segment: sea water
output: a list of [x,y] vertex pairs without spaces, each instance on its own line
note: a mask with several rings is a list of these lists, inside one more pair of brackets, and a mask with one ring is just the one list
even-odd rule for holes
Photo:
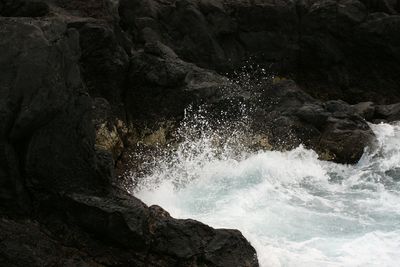
[[344,165],[319,160],[316,153],[301,146],[293,150],[284,152],[268,151],[253,153],[232,153],[232,148],[220,153],[215,152],[211,138],[203,136],[195,140],[189,140],[168,159],[158,161],[151,175],[142,178],[134,194],[149,205],[156,204],[161,206],[177,218],[193,218],[216,228],[232,228],[239,229],[255,248],[261,266],[400,266],[400,123],[370,125],[378,138],[378,147],[372,151],[368,148],[359,162],[354,165]]

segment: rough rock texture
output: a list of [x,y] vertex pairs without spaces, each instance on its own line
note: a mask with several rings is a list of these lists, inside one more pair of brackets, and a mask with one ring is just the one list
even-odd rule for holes
[[[220,128],[222,121],[229,124],[242,116],[245,104],[250,136],[249,146],[259,149],[289,149],[301,144],[316,150],[321,158],[343,163],[356,163],[366,146],[373,146],[374,135],[366,122],[392,121],[400,119],[400,85],[400,28],[400,1],[373,0],[250,1],[238,0],[0,0],[0,265],[11,266],[258,266],[255,251],[238,231],[221,229],[216,230],[194,220],[176,220],[158,206],[148,207],[139,200],[118,189],[121,185],[115,174],[126,167],[126,159],[131,158],[133,171],[142,171],[139,161],[149,159],[149,151],[156,147],[179,141],[174,133],[189,106],[209,111],[210,127]],[[230,80],[226,77],[241,71],[239,67],[256,62],[256,72],[262,70],[261,79]]]
[[0,15],[7,17],[40,17],[44,16],[48,14],[50,9],[47,3],[43,1],[21,0],[0,0]]
[[[188,105],[213,105],[219,113],[231,109],[240,109],[241,100],[247,97],[240,93],[242,89],[214,71],[201,68],[188,61],[217,70],[234,68],[241,65],[246,57],[253,56],[255,61],[262,62],[259,67],[268,65],[267,72],[276,67],[287,73],[306,70],[307,75],[331,68],[311,64],[314,54],[304,59],[310,66],[299,66],[299,58],[307,54],[324,48],[323,41],[329,46],[336,43],[329,35],[345,35],[350,26],[363,20],[365,11],[359,2],[342,3],[338,12],[341,23],[337,24],[329,12],[337,6],[336,2],[295,3],[289,2],[269,3],[248,3],[244,1],[149,1],[122,0],[112,22],[89,19],[74,19],[68,22],[68,27],[78,29],[81,35],[80,42],[82,49],[81,65],[85,82],[92,96],[105,98],[109,103],[114,117],[112,122],[96,124],[98,145],[111,153],[115,160],[124,159],[123,149],[131,151],[130,147],[138,142],[164,144],[174,136],[165,124],[178,125]],[[277,106],[255,104],[255,108],[262,112],[248,115],[255,120],[272,122],[257,128],[257,135],[270,140],[268,148],[289,148],[296,144],[304,143],[319,152],[324,158],[346,163],[354,163],[359,159],[365,146],[370,145],[373,136],[365,123],[352,120],[345,122],[354,112],[348,112],[329,127],[335,127],[335,136],[323,132],[317,127],[328,127],[325,122],[330,115],[321,115],[325,108],[313,110],[317,117],[324,117],[323,126],[317,125],[315,134],[308,134],[311,125],[321,124],[320,120],[312,123],[306,120],[280,114],[284,111],[293,113],[298,106],[289,104],[271,113]],[[332,80],[323,78],[318,74],[315,78],[307,78],[307,82],[317,82],[317,86],[308,88],[306,92],[315,97],[326,98],[325,89],[321,89],[325,82],[332,86],[338,79],[332,76]],[[250,92],[253,104],[259,100],[264,103],[273,103],[273,95]],[[320,51],[314,61],[332,66],[330,60],[331,54]],[[306,46],[302,53],[299,39],[303,38],[306,33],[308,42],[317,43],[316,47]],[[343,140],[343,144],[351,144],[357,139],[355,152],[344,152],[348,145],[338,145]],[[124,123],[126,131],[122,134],[116,124],[116,120]],[[350,91],[343,92],[343,99],[353,98]],[[288,127],[299,129],[297,134],[286,131]],[[304,33],[296,24],[306,24]],[[281,99],[291,98],[282,93]],[[324,143],[321,136],[331,140]],[[232,100],[239,105],[232,108]],[[233,46],[242,49],[230,51]],[[290,137],[283,146],[281,141]],[[336,131],[338,127],[347,130]],[[354,133],[359,130],[362,134]]]
[[127,129],[123,121],[117,119],[113,114],[112,108],[107,100],[103,98],[94,98],[93,103],[92,118],[93,116],[93,123],[95,127],[96,137],[95,147],[100,150],[107,151],[111,153],[114,160],[116,161],[119,157],[124,149],[124,144],[123,140],[127,133]]
[[80,46],[82,50],[81,64],[82,68],[82,73],[91,96],[96,97],[103,97],[114,104],[121,102],[120,88],[124,86],[126,81],[129,65],[129,60],[127,52],[119,43],[112,25],[104,22],[100,22],[96,21],[92,22],[88,21],[81,21],[70,23],[69,27],[78,28],[80,36]]
[[[79,67],[76,63],[79,57],[78,35],[76,31],[67,29],[64,23],[56,19],[51,19],[40,21],[34,21],[27,19],[1,18],[1,26],[0,33],[2,37],[1,47],[2,51],[1,64],[1,105],[2,115],[1,144],[5,148],[2,163],[7,171],[4,175],[6,180],[21,179],[23,184],[28,185],[26,179],[29,179],[29,185],[39,187],[44,186],[51,190],[80,190],[80,188],[90,188],[92,183],[103,183],[96,173],[96,162],[94,154],[94,138],[93,129],[90,125],[90,109],[91,99],[82,89]],[[21,185],[17,186],[11,182],[10,186],[14,186],[16,190],[21,190]],[[71,131],[65,131],[66,127]],[[85,180],[80,179],[85,176]]]
[[190,104],[198,105],[205,102],[211,102],[217,99],[221,98],[221,89],[225,86],[230,86],[228,79],[208,70],[202,69],[193,64],[188,63],[181,60],[177,57],[171,49],[159,43],[146,46],[143,52],[139,52],[131,57],[131,66],[129,74],[129,88],[132,88],[126,92],[126,103],[128,114],[132,114],[137,119],[147,120],[158,119],[164,117],[167,119],[174,119],[182,117],[184,109]]
[[[266,138],[271,149],[292,149],[302,144],[309,148],[314,149],[319,155],[321,159],[344,163],[355,163],[359,160],[367,146],[374,147],[375,135],[363,117],[358,113],[354,107],[341,100],[319,101],[303,91],[291,80],[268,81],[251,87],[251,95],[240,101],[246,104],[251,111],[249,117],[251,121],[251,131],[247,134],[255,139],[260,136]],[[229,116],[238,117],[241,111],[241,106],[230,105]],[[265,149],[261,143],[254,149]],[[218,102],[210,106],[224,106]]]
[[[375,135],[362,117],[358,115],[352,107],[343,101],[332,101],[322,102],[315,99],[302,91],[291,81],[280,81],[273,86],[270,90],[264,92],[269,95],[273,103],[267,110],[266,119],[262,120],[255,120],[255,124],[259,125],[261,121],[269,125],[266,129],[272,129],[272,135],[269,142],[284,143],[284,147],[291,148],[295,145],[303,144],[316,150],[322,159],[331,160],[341,163],[356,163],[362,155],[366,146],[372,146],[375,139]],[[266,127],[264,125],[256,127]]]
[[399,90],[400,82],[398,74],[400,16],[398,17],[399,5],[394,2],[382,1],[335,0],[291,1],[282,0],[278,1],[178,0],[120,0],[121,27],[130,33],[137,44],[142,46],[150,42],[159,41],[169,46],[183,59],[211,69],[226,70],[237,68],[249,59],[258,62],[270,70],[293,77],[312,95],[323,99],[338,98],[354,103],[371,100],[382,102],[400,101]]
[[400,103],[393,104],[387,105],[377,105],[372,102],[363,102],[361,103],[356,104],[358,105],[354,105],[354,107],[359,115],[363,117],[367,120],[373,122],[389,122],[396,121],[400,120]]
[[[0,194],[0,264],[8,266],[77,266],[228,266],[234,264],[240,266],[258,266],[255,251],[239,232],[234,230],[217,230],[192,220],[177,220],[170,217],[167,212],[158,207],[148,207],[135,197],[119,191],[114,185],[113,161],[109,152],[95,149],[95,129],[92,123],[106,117],[107,110],[101,112],[102,101],[94,101],[88,94],[82,81],[78,61],[81,55],[79,44],[79,32],[58,18],[48,18],[41,20],[33,20],[29,18],[0,18],[1,55],[0,94],[1,125],[0,140],[1,153],[0,178],[1,189]],[[92,108],[99,108],[92,117]]]
[[[250,266],[258,266],[255,251],[237,230],[215,230],[208,226],[192,220],[178,220],[171,218],[167,212],[157,206],[147,207],[137,199],[123,194],[118,195],[114,193],[112,197],[108,196],[98,197],[78,194],[51,199],[54,203],[46,202],[46,207],[41,207],[40,215],[45,217],[39,219],[40,223],[31,219],[17,219],[1,218],[0,223],[0,263],[5,266],[108,266]],[[232,253],[238,253],[234,257]]]
[[78,33],[72,29],[67,29],[65,24],[57,19],[51,19],[40,21],[34,21],[27,19],[1,18],[2,52],[3,50],[1,77],[2,106],[5,125],[1,135],[3,142],[14,148],[17,157],[20,161],[18,168],[33,186],[44,186],[50,189],[67,191],[91,188],[93,183],[101,184],[103,182],[95,171],[97,166],[94,150],[94,130],[90,122],[91,99],[84,90],[77,61],[80,55]]

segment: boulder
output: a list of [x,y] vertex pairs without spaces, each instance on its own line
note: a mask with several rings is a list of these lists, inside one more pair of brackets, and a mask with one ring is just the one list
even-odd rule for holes
[[385,105],[380,105],[376,106],[375,117],[378,119],[383,119],[390,122],[393,121],[399,121],[400,119],[400,103],[395,103],[397,104]]
[[352,106],[355,108],[355,112],[366,120],[369,121],[371,121],[374,117],[376,108],[373,102],[362,102]]
[[255,133],[267,133],[272,147],[283,149],[291,149],[302,144],[317,151],[321,159],[334,161],[340,163],[356,163],[361,157],[366,147],[373,147],[376,139],[373,132],[367,123],[362,117],[358,115],[354,107],[343,101],[332,101],[322,102],[315,99],[300,89],[293,81],[287,80],[283,80],[267,87],[263,93],[264,105],[261,110],[258,107],[258,113],[253,122],[253,128]]
[[357,114],[364,118],[366,120],[372,122],[391,122],[400,120],[400,103],[393,104],[387,105],[377,105],[372,102],[363,102],[353,106],[355,109]]
[[147,207],[140,200],[121,192],[114,192],[113,196],[106,196],[100,197],[91,195],[75,194],[55,198],[41,206],[38,220],[11,219],[0,218],[0,264],[10,266],[49,266],[53,265],[64,266],[161,266],[211,266],[215,267],[226,266],[238,266],[249,267],[258,266],[255,251],[243,237],[239,231],[223,229],[215,230],[201,223],[191,220],[177,220],[170,217],[168,213],[158,206]]
[[147,207],[137,199],[120,191],[112,197],[99,197],[75,194],[67,197],[66,202],[69,217],[82,227],[95,235],[103,238],[119,247],[131,248],[138,252],[142,251],[148,253],[150,261],[154,260],[168,262],[167,265],[184,266],[228,266],[232,264],[239,266],[258,266],[255,251],[243,237],[239,231],[222,229],[217,230],[193,220],[178,220],[171,218],[169,214],[158,206]]

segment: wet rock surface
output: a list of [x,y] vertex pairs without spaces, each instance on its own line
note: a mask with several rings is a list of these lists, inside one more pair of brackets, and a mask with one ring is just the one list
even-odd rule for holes
[[[142,162],[151,159],[153,151],[180,141],[176,132],[189,106],[209,111],[210,128],[218,129],[223,121],[229,124],[241,117],[245,105],[249,129],[249,145],[254,149],[290,149],[302,144],[317,151],[321,158],[342,163],[357,163],[366,146],[373,146],[375,138],[367,122],[390,122],[400,119],[399,70],[400,7],[393,1],[272,1],[180,0],[60,1],[0,0],[0,254],[0,265],[13,266],[258,266],[255,250],[238,231],[222,229],[216,230],[194,220],[175,220],[159,206],[148,207],[139,200],[120,189],[123,185],[117,174],[123,174],[126,170],[143,172]],[[243,64],[250,63],[263,72],[244,82],[231,77]]]
[[262,93],[268,95],[270,102],[265,109],[262,109],[258,115],[258,119],[254,120],[254,126],[255,132],[267,132],[269,135],[269,141],[272,147],[281,147],[284,149],[292,149],[301,144],[316,150],[322,159],[335,161],[341,163],[356,163],[360,158],[364,152],[365,147],[369,146],[372,147],[375,139],[374,134],[363,117],[356,113],[355,109],[344,101],[334,100],[323,102],[315,99],[300,89],[293,81],[285,80],[273,85]]
[[372,102],[361,102],[363,103],[356,104],[354,107],[356,108],[356,112],[366,119],[367,120],[371,122],[389,122],[398,121],[400,118],[400,103],[385,105],[379,105],[375,104]]
[[160,208],[147,206],[133,196],[118,191],[114,182],[113,159],[109,152],[115,148],[96,146],[95,128],[92,123],[103,125],[111,120],[110,108],[106,100],[91,99],[82,80],[79,63],[81,56],[78,30],[71,28],[61,18],[48,18],[38,21],[27,18],[0,18],[0,29],[2,54],[0,58],[2,67],[0,88],[1,96],[1,166],[0,179],[1,183],[0,264],[10,266],[94,266],[226,266],[234,262],[242,266],[258,266],[255,251],[238,230],[216,230],[195,221],[174,219]]

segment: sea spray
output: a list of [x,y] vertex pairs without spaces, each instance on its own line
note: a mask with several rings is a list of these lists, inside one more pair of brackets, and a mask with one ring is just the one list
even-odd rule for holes
[[400,260],[400,164],[400,124],[380,124],[371,126],[377,136],[379,145],[374,151],[367,151],[357,165],[343,165],[319,160],[316,153],[301,146],[293,150],[284,152],[274,151],[264,151],[252,152],[238,146],[237,137],[244,135],[241,131],[231,131],[231,139],[221,143],[214,141],[220,137],[208,129],[206,120],[198,117],[194,121],[200,122],[201,126],[185,125],[181,133],[187,139],[167,157],[158,159],[151,175],[141,178],[134,194],[148,204],[159,204],[177,218],[194,218],[215,227],[240,229],[256,249],[262,266],[395,266]]

